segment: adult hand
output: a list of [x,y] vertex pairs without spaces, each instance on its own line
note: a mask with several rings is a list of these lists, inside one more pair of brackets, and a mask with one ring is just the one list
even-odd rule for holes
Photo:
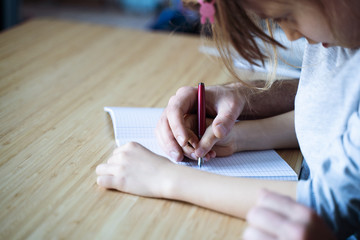
[[[233,129],[233,130],[228,133],[227,135],[222,138],[218,138],[213,134],[213,123],[214,119],[207,118],[206,121],[207,134],[212,135],[209,137],[214,139],[210,139],[210,141],[215,143],[212,148],[212,149],[208,154],[210,158],[214,158],[216,156],[222,157],[226,156],[230,156],[238,150],[238,144],[237,131],[235,131],[235,125]],[[197,115],[194,114],[190,115],[189,114],[185,116],[184,121],[185,127],[190,130],[192,129],[196,129],[197,125]],[[191,159],[197,160],[197,156],[191,155]],[[203,137],[205,137],[206,139],[206,137],[205,133]]]
[[264,190],[261,194],[255,207],[250,210],[247,215],[247,221],[249,225],[243,234],[244,239],[250,239],[255,240],[259,239],[263,240],[270,239],[305,240],[313,240],[322,239],[335,240],[335,237],[331,231],[321,218],[311,209],[296,202],[288,197],[284,196]]
[[156,134],[161,147],[174,161],[181,161],[184,156],[194,159],[200,156],[208,159],[215,156],[215,152],[211,150],[215,143],[227,136],[243,109],[245,104],[245,98],[239,92],[240,84],[231,84],[227,85],[210,86],[206,87],[206,106],[207,116],[215,117],[210,127],[208,127],[200,142],[197,136],[196,129],[187,127],[185,122],[187,115],[196,113],[197,97],[197,88],[191,87],[183,87],[178,90],[174,96],[170,98],[168,105],[164,111],[158,124],[156,130]]

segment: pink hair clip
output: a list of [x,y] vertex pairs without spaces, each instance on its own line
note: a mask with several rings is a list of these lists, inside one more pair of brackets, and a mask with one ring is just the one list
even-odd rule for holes
[[215,0],[213,0],[210,2],[204,2],[204,0],[198,0],[201,6],[200,9],[201,19],[201,23],[204,24],[206,23],[206,19],[208,19],[210,23],[214,23],[215,6],[214,8],[214,6]]

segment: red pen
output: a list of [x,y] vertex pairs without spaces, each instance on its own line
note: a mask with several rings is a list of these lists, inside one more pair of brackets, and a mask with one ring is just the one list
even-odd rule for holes
[[[198,109],[197,113],[198,123],[198,133],[199,141],[205,132],[206,126],[206,115],[205,96],[205,87],[204,83],[199,83],[198,86]],[[198,165],[200,169],[201,167],[204,162],[202,157],[199,157],[198,160]]]

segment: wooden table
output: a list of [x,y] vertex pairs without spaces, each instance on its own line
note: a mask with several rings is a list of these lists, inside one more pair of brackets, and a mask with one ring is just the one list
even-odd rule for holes
[[[203,81],[208,85],[227,82],[229,78],[217,62],[197,51],[201,41],[195,37],[143,32],[70,22],[45,19],[32,20],[0,34],[0,132],[0,239],[50,239],[54,238],[67,239],[235,239],[240,237],[245,225],[245,221],[189,204],[175,201],[151,199],[105,190],[96,185],[95,166],[106,161],[115,147],[112,125],[109,117],[103,110],[103,106],[165,107],[169,99],[179,87]],[[298,151],[280,151],[295,170],[299,172],[301,155]]]

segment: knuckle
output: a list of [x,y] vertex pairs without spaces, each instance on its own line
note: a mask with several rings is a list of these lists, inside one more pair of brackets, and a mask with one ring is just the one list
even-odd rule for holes
[[[176,125],[173,125],[171,129],[172,131],[173,136],[177,139],[177,140],[181,145],[181,140],[185,141],[182,143],[185,144],[188,140],[189,135],[188,137],[186,130],[184,133],[182,126],[178,125],[174,124]],[[181,135],[182,139],[179,139],[179,138]]]
[[165,123],[166,125],[167,123],[167,115],[165,110],[160,117],[160,118],[157,124],[157,129],[161,129]]
[[169,140],[165,142],[164,141],[164,145],[166,149],[177,149],[179,146],[176,141],[173,141]]
[[176,113],[180,112],[180,107],[182,107],[178,104],[180,104],[178,100],[174,100],[174,101],[169,102],[169,104],[166,110],[167,112],[167,117],[166,115],[167,119],[165,120],[170,120],[169,123],[171,123],[171,119],[175,116],[176,116]]
[[116,176],[120,176],[124,171],[124,165],[123,164],[119,164],[113,167],[114,169],[115,174],[116,172]]
[[232,111],[228,113],[223,115],[223,117],[227,120],[232,121],[230,122],[235,122],[235,121],[237,118],[238,117],[237,114],[236,115],[234,111]]
[[169,110],[178,104],[178,100],[176,95],[172,96],[171,96],[168,103],[167,111],[169,112]]
[[116,177],[114,181],[115,184],[118,189],[121,190],[125,189],[126,183],[126,178],[123,176],[118,176],[120,177]]
[[193,91],[193,87],[188,86],[184,86],[184,87],[179,88],[176,93],[176,95],[181,95],[188,94],[188,93]]
[[122,164],[127,162],[131,157],[132,153],[138,149],[140,145],[139,143],[135,142],[129,142],[119,147],[116,151],[116,156],[114,156],[111,158],[115,160],[111,161],[118,164]]

